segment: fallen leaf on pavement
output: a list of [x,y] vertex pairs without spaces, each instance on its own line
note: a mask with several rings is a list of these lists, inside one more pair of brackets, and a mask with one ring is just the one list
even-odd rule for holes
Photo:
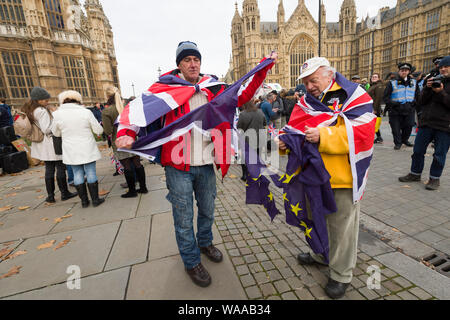
[[38,196],[37,199],[41,199],[45,198],[45,195],[40,195],[42,196]]
[[46,218],[42,218],[41,221],[44,221],[42,222],[47,221],[50,219]]
[[111,192],[106,190],[102,190],[100,191],[99,192],[99,196],[103,196],[108,194]]
[[17,196],[17,193],[10,193],[12,194],[8,194],[5,196],[6,198],[11,197]]
[[69,243],[71,241],[72,237],[71,236],[67,236],[69,237],[66,237],[66,239],[57,245],[53,250],[55,251],[63,247]]
[[19,251],[11,255],[7,256],[5,260],[11,260],[19,256],[23,255],[27,253],[26,249],[25,251]]
[[59,218],[55,218],[54,221],[55,224],[58,223],[62,222],[65,218],[66,219],[72,217],[72,214],[68,214]]
[[12,241],[10,242],[2,244],[4,245],[2,246],[7,247],[14,244],[16,242]]
[[401,187],[403,188],[412,188],[408,185],[404,185],[404,186]]
[[22,211],[26,210],[32,207],[29,206],[25,206],[17,208]]
[[44,206],[49,207],[49,206],[53,206],[55,204],[51,203],[45,202]]
[[236,175],[231,174],[230,173],[229,178],[234,179],[238,178],[237,177]]
[[56,241],[57,240],[53,240],[47,243],[45,243],[37,247],[38,250],[46,249],[52,247]]
[[11,209],[15,207],[11,205],[10,205],[0,208],[0,212],[3,212],[11,210]]
[[7,273],[1,276],[0,275],[0,280],[11,276],[19,273],[19,272],[22,267],[23,266],[14,266],[14,267],[10,269]]
[[400,232],[398,229],[394,228],[391,229],[395,232]]
[[35,191],[37,192],[35,193],[38,193],[43,192],[41,191],[43,190],[39,189]]
[[20,190],[23,188],[21,187],[14,187],[11,189],[16,190]]
[[10,249],[7,247],[1,250],[0,251],[0,258],[6,257],[8,255],[14,250],[12,249]]

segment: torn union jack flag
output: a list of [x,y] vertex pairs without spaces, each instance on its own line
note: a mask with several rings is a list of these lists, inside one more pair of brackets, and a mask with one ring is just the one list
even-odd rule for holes
[[[223,178],[227,174],[232,158],[232,134],[236,110],[245,90],[254,85],[258,81],[263,81],[258,75],[265,74],[274,64],[273,59],[265,59],[245,76],[229,87],[210,102],[192,111],[170,124],[141,138],[133,144],[132,150],[122,150],[124,151],[137,154],[151,160],[155,160],[163,145],[184,135],[192,130],[198,130],[206,137],[210,137],[214,145],[215,162],[222,172]],[[118,120],[120,124],[125,126],[146,127],[180,106],[194,94],[209,86],[213,86],[219,84],[212,76],[194,86],[181,79],[174,76],[162,76],[160,81],[151,87],[151,91],[145,93],[127,106]]]
[[349,156],[353,179],[353,199],[355,203],[361,200],[366,185],[369,167],[372,158],[375,129],[376,117],[373,113],[373,102],[369,95],[363,89],[349,81],[337,72],[336,81],[345,91],[348,97],[341,107],[334,103],[334,111],[310,95],[304,96],[295,108],[289,123],[283,130],[279,138],[286,144],[289,150],[289,156],[285,174],[280,175],[266,165],[259,159],[256,163],[249,160],[256,157],[253,151],[246,145],[246,159],[249,175],[247,182],[247,204],[259,204],[264,206],[272,220],[280,213],[276,206],[274,195],[268,187],[272,185],[282,190],[283,202],[286,214],[286,222],[290,225],[299,227],[305,233],[305,238],[315,254],[321,254],[328,263],[329,246],[326,219],[327,214],[334,214],[337,210],[333,192],[330,183],[330,176],[323,163],[317,144],[312,144],[305,140],[305,127],[327,127],[336,125],[338,117],[342,117],[345,122],[349,145]]

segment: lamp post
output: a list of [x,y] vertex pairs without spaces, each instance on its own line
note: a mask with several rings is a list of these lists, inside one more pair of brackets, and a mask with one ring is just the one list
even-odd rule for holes
[[318,55],[320,58],[321,54],[321,41],[322,36],[321,32],[322,26],[322,17],[321,12],[322,0],[319,0],[319,19],[318,17],[319,25],[319,37],[318,42],[319,40],[318,47]]
[[133,94],[134,98],[136,96],[135,93],[135,86],[133,82],[132,84]]

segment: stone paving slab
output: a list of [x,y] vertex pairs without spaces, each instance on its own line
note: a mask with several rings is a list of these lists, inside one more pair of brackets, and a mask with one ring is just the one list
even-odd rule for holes
[[81,278],[80,289],[69,290],[66,282],[41,289],[34,290],[26,293],[20,294],[4,299],[5,300],[123,300],[125,296],[129,276],[131,267],[126,267],[124,268],[102,273],[95,275]]
[[0,242],[4,242],[19,239],[25,239],[45,235],[53,229],[56,225],[54,221],[57,218],[64,216],[70,212],[74,205],[72,204],[66,204],[56,207],[51,207],[33,210],[22,211],[15,213],[10,213],[0,219],[0,221],[3,225],[0,226]]
[[166,198],[166,196],[168,193],[167,189],[162,190],[150,191],[147,195],[143,196],[139,204],[139,207],[137,213],[138,217],[157,214],[167,212],[172,210],[172,207],[170,203]]
[[[212,277],[212,284],[207,288],[201,288],[192,284],[191,279],[184,270],[184,266],[179,255],[177,255],[157,260],[151,261],[147,263],[133,266],[131,272],[127,295],[126,299],[131,300],[239,300],[245,300],[246,296],[240,284],[230,259],[225,254],[223,262],[217,264],[202,258],[202,262]],[[225,252],[223,245],[218,245],[219,250]]]
[[433,295],[434,296],[439,299],[446,300],[450,300],[450,279],[436,272],[412,259],[398,252],[394,252],[379,256],[374,258],[388,267],[395,270],[402,276]]
[[122,221],[119,231],[112,250],[107,262],[105,270],[111,270],[144,262],[147,260],[147,256],[150,238],[151,216]]
[[378,255],[394,251],[394,249],[383,242],[374,236],[373,236],[366,231],[362,230],[360,230],[359,235],[359,241],[358,246],[360,250],[373,257]]
[[13,206],[13,208],[7,212],[10,213],[14,213],[20,211],[19,207],[29,206],[32,208],[38,207],[44,203],[45,198],[40,199],[37,197],[44,195],[44,193],[46,198],[47,196],[45,192],[46,191],[38,193],[36,190],[32,191],[12,190],[8,189],[8,191],[1,196],[2,200],[0,202],[0,207],[9,206]]
[[[152,225],[151,236],[148,255],[148,260],[155,260],[179,254],[178,246],[177,246],[174,229],[172,212],[166,212],[166,213],[154,215],[152,217]],[[215,225],[213,225],[213,244],[216,245],[222,243],[222,239]],[[197,228],[195,222],[197,218],[195,209],[194,214],[194,232],[196,233]]]
[[54,228],[50,233],[56,233],[80,229],[96,225],[100,225],[123,220],[130,219],[135,217],[138,204],[137,202],[129,199],[123,199],[119,197],[108,197],[106,202],[96,209],[91,205],[87,208],[82,208],[81,203],[77,203],[71,211],[72,217],[63,221]]
[[[22,266],[19,274],[1,280],[0,293],[0,297],[4,297],[15,294],[36,289],[66,281],[68,277],[66,271],[69,266],[76,265],[80,267],[82,276],[86,276],[98,273],[103,271],[108,256],[119,227],[119,223],[113,223],[111,224],[88,228],[71,232],[55,234],[29,239],[20,244],[16,251],[27,251],[27,253],[12,259],[0,263],[0,274],[6,274],[13,266]],[[51,248],[38,250],[37,247],[52,240],[56,240],[55,244]],[[65,246],[55,251],[54,248],[60,243],[65,240],[68,235],[72,237],[71,241]]]

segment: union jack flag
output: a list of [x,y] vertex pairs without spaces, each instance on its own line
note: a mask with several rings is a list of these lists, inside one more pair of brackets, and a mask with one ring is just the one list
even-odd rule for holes
[[[192,130],[199,130],[205,137],[210,137],[214,144],[215,158],[216,164],[221,168],[223,177],[225,176],[231,163],[233,153],[232,142],[232,133],[235,120],[236,108],[246,102],[248,92],[255,92],[261,86],[267,72],[273,67],[274,63],[273,59],[265,59],[246,75],[228,88],[208,103],[190,112],[162,129],[152,132],[136,141],[131,150],[122,150],[127,152],[137,154],[152,161],[156,159],[162,145],[184,135]],[[140,127],[145,127],[185,103],[197,92],[209,93],[208,87],[220,84],[214,77],[205,77],[195,86],[180,78],[170,75],[166,75],[161,77],[159,82],[153,85],[148,92],[142,94],[140,98],[130,103],[119,118],[119,129],[126,127],[138,131]]]
[[348,137],[349,147],[349,155],[353,179],[353,199],[355,203],[361,200],[363,196],[367,181],[370,164],[373,157],[376,117],[373,113],[373,101],[366,91],[356,84],[351,82],[337,72],[336,77],[336,81],[347,94],[347,99],[340,108],[335,102],[334,111],[312,96],[308,94],[302,97],[293,112],[288,126],[287,127],[303,134],[306,126],[314,128],[319,127],[327,127],[335,125],[339,116],[344,119]]
[[272,139],[273,139],[279,136],[280,132],[280,130],[274,128],[273,124],[271,122],[268,127],[268,131]]

